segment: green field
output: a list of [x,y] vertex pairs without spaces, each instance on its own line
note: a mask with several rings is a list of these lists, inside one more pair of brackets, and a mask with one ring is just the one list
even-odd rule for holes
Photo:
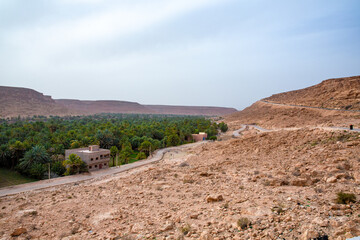
[[34,179],[30,179],[32,178],[25,177],[18,173],[14,171],[8,169],[0,168],[0,188],[9,186],[21,184],[30,182],[37,181]]

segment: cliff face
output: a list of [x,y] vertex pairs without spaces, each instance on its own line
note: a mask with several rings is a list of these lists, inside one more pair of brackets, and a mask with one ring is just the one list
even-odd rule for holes
[[355,76],[353,77],[341,78],[325,80],[319,84],[304,89],[277,94],[276,94],[264,99],[266,101],[285,104],[301,105],[306,106],[340,109],[355,110],[360,110],[360,76]]
[[69,114],[69,110],[65,107],[58,104],[50,97],[31,89],[24,88],[10,87],[6,87],[0,86],[0,117],[4,118],[5,117],[29,116],[38,115],[43,115],[47,116],[52,115],[60,115],[60,116]]

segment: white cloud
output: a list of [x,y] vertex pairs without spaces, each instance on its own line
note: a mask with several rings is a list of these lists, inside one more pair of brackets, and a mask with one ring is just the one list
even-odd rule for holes
[[[16,47],[21,54],[26,52],[34,57],[36,55],[46,61],[48,57],[52,57],[69,49],[74,49],[86,45],[99,44],[104,43],[108,40],[125,36],[140,32],[155,25],[176,17],[188,12],[217,2],[219,0],[181,0],[171,1],[155,0],[153,1],[143,1],[142,4],[119,4],[109,9],[104,9],[90,15],[76,19],[68,19],[57,23],[33,26],[11,32],[5,38],[8,44]],[[89,2],[85,0],[76,0],[79,2]],[[92,2],[97,0],[89,0]]]

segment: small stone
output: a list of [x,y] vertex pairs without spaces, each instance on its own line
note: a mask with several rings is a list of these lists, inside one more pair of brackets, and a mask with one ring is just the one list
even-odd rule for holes
[[171,230],[174,228],[174,224],[173,223],[169,223],[165,225],[161,230],[161,232],[163,232]]
[[309,185],[308,180],[303,178],[301,178],[291,181],[291,185],[296,186],[304,187],[305,186]]
[[203,231],[200,236],[200,240],[212,240],[213,239],[209,233],[208,231]]
[[317,233],[314,231],[309,229],[307,230],[302,234],[300,239],[302,240],[306,240],[313,239],[317,237]]
[[26,228],[18,228],[14,230],[12,234],[11,232],[11,236],[13,237],[20,236],[22,234],[23,234],[27,232]]
[[331,177],[326,180],[327,183],[335,183],[337,180],[338,179],[334,176]]
[[345,233],[346,240],[347,239],[349,239],[355,237],[349,232]]
[[218,195],[217,197],[208,196],[206,199],[206,200],[208,203],[213,202],[223,201],[223,199],[222,195]]

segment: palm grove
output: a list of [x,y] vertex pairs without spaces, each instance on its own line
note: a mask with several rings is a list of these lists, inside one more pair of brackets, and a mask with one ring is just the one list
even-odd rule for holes
[[86,170],[86,165],[80,160],[73,156],[65,161],[64,157],[65,149],[84,147],[97,143],[102,148],[110,149],[113,166],[117,158],[119,165],[147,157],[156,149],[184,144],[192,141],[191,134],[205,131],[208,135],[208,139],[215,140],[219,131],[227,132],[227,125],[223,123],[218,124],[203,117],[181,116],[149,115],[119,114],[103,114],[83,117],[56,117],[46,118],[40,117],[23,120],[19,119],[15,121],[2,120],[0,126],[0,167],[13,169],[24,175],[39,179],[43,178],[50,164],[52,174],[58,176],[77,173]]

